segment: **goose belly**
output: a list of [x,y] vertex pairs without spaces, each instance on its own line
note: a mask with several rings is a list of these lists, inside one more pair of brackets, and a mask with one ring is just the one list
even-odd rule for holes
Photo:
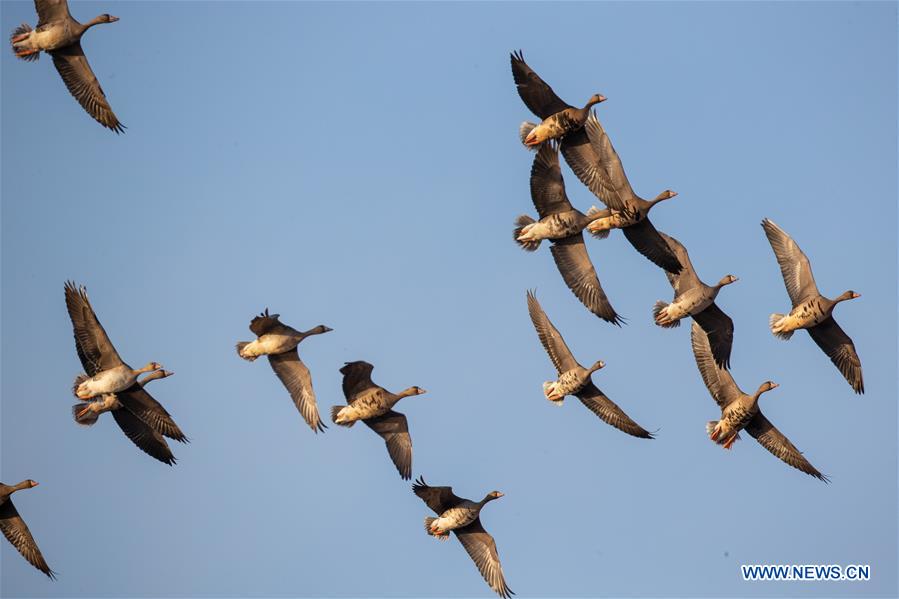
[[470,505],[461,505],[445,511],[432,523],[432,527],[435,527],[442,531],[446,532],[466,526],[471,523],[477,518],[479,513],[478,506],[472,502]]
[[269,334],[265,334],[250,344],[252,347],[251,353],[258,355],[280,354],[292,350],[298,345],[298,338],[289,335]]
[[130,368],[124,365],[103,371],[81,383],[78,388],[77,394],[81,397],[92,397],[100,395],[115,393],[125,390],[135,382],[137,375],[133,374]]
[[712,302],[714,298],[709,296],[705,288],[695,288],[686,292],[668,307],[668,314],[672,319],[680,319],[690,315],[697,314],[709,306]]
[[388,411],[392,405],[382,390],[377,390],[357,397],[350,406],[355,419],[368,419],[382,415]]
[[569,211],[564,213],[554,214],[541,219],[535,223],[528,229],[527,233],[534,241],[541,240],[545,240],[562,239],[580,233],[582,228],[578,212]]
[[70,44],[72,40],[66,28],[60,25],[50,27],[40,28],[32,32],[29,40],[34,48],[46,51],[51,51]]
[[755,414],[755,411],[740,403],[740,402],[736,402],[724,410],[719,425],[719,429],[723,438],[742,430],[747,426]]
[[814,298],[796,306],[781,322],[781,328],[785,331],[790,331],[801,328],[807,328],[815,326],[827,319],[830,315],[820,298]]
[[586,382],[577,370],[570,370],[560,375],[554,388],[555,394],[562,396],[573,395],[582,389]]
[[620,211],[613,211],[609,216],[597,218],[591,221],[588,227],[591,231],[596,232],[600,231],[626,227],[635,224],[639,219],[631,214]]

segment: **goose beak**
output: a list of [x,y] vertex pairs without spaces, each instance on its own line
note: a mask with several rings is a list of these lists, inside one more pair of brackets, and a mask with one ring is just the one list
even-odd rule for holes
[[109,20],[109,22],[115,22],[121,19],[118,17],[110,15]]
[[324,326],[324,332],[330,332],[334,330],[333,328],[326,326]]
[[861,294],[853,292],[852,295],[852,297],[853,299],[861,297]]
[[32,487],[35,487],[39,485],[40,484],[36,481],[32,481]]
[[771,384],[771,388],[773,389],[779,387],[779,384],[772,382]]
[[600,103],[605,101],[608,99],[603,95],[599,94],[599,101]]
[[668,197],[672,198],[676,197],[678,194],[678,192],[671,190],[669,190],[670,196]]

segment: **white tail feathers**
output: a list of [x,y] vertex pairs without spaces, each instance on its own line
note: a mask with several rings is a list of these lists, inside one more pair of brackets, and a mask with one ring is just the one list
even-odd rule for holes
[[776,330],[776,326],[785,316],[784,314],[772,313],[769,318],[769,326],[773,335],[783,340],[787,340],[791,338],[794,331],[787,331],[787,332]]
[[534,224],[537,221],[528,215],[521,215],[515,219],[514,239],[525,251],[534,251],[540,246],[540,241],[523,241],[519,239],[527,226]]
[[550,397],[555,394],[557,385],[557,381],[545,381],[542,386],[545,397],[550,401],[556,406],[559,407],[563,406],[564,400],[564,396],[557,398]]
[[73,383],[72,392],[75,397],[80,399],[77,392],[79,387],[82,383],[90,378],[86,374],[82,373],[77,375]]
[[[604,239],[608,237],[610,233],[610,229],[605,229],[594,232],[589,229],[586,230],[595,238],[600,239]],[[604,211],[599,209],[595,206],[591,206],[591,207],[586,214],[588,217],[595,216],[599,219]]]
[[427,534],[435,537],[440,540],[447,540],[450,536],[448,532],[446,532],[443,534],[438,534],[434,533],[431,527],[432,523],[437,520],[437,518],[431,517],[426,517],[424,520],[424,524]]
[[718,423],[718,420],[715,420],[707,422],[706,427],[706,431],[707,435],[711,436]]
[[99,414],[89,409],[90,404],[86,403],[72,405],[72,412],[75,422],[83,426],[92,426],[98,421]]
[[652,311],[655,323],[664,328],[680,327],[680,320],[671,320],[668,318],[667,311],[668,303],[661,301],[657,301],[654,305]]
[[706,427],[706,431],[710,439],[714,442],[725,447],[725,449],[730,449],[733,444],[740,439],[739,432],[735,433],[732,437],[728,437],[718,434],[717,431],[719,421],[715,420],[707,422]]
[[527,149],[531,151],[535,151],[539,148],[539,144],[534,146],[529,146],[525,144],[525,140],[533,129],[537,127],[536,124],[525,121],[520,125],[519,132],[521,142]]
[[236,345],[236,349],[239,356],[244,359],[248,361],[254,361],[258,356],[245,353],[245,349],[251,342],[238,342]]
[[340,411],[347,406],[335,405],[331,409],[331,418],[333,423],[340,426],[351,427],[357,422],[354,420],[347,422],[338,422],[338,418]]

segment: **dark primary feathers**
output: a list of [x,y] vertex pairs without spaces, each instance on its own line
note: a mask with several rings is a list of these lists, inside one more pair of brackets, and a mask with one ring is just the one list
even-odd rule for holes
[[272,354],[268,356],[269,363],[281,382],[287,389],[296,407],[313,431],[320,432],[327,428],[321,420],[318,410],[313,389],[310,371],[301,360],[298,355],[298,349],[294,349],[280,354]]
[[271,333],[278,333],[283,331],[286,327],[279,320],[280,314],[269,315],[269,311],[267,307],[264,312],[253,318],[248,328],[258,337]]
[[68,90],[84,109],[98,122],[102,125],[117,133],[122,133],[125,129],[112,110],[101,87],[84,54],[80,42],[77,41],[69,45],[50,52],[54,64]]
[[72,323],[78,356],[88,376],[93,376],[100,372],[124,364],[96,316],[89,301],[86,290],[83,286],[78,288],[74,282],[68,280],[65,284],[65,296],[67,309]]
[[119,392],[117,396],[124,409],[132,413],[159,433],[178,442],[187,443],[188,439],[184,434],[164,407],[150,395],[140,383],[136,383],[123,392]]
[[653,439],[654,435],[636,423],[616,404],[611,400],[590,381],[585,387],[575,394],[584,405],[602,420],[608,424],[630,435],[640,438]]
[[348,402],[351,403],[355,400],[356,395],[368,389],[377,386],[372,382],[371,375],[373,369],[373,365],[364,361],[357,361],[347,363],[339,370],[344,376],[342,383],[343,392]]
[[407,419],[403,414],[391,410],[382,415],[362,421],[384,439],[391,459],[396,467],[402,479],[407,480],[411,479],[412,461],[412,444],[409,432]]
[[37,26],[39,28],[51,22],[71,19],[71,15],[68,9],[67,0],[34,0],[35,8],[39,18]]
[[163,436],[149,425],[125,407],[111,411],[114,419],[125,435],[140,449],[152,457],[170,466],[176,464],[176,460]]
[[457,505],[463,500],[454,494],[451,487],[447,486],[434,487],[426,484],[422,475],[413,484],[412,488],[414,493],[425,502],[427,506],[439,515],[448,509]]
[[553,214],[563,213],[573,209],[566,193],[558,156],[558,145],[553,140],[541,145],[536,154],[532,166],[530,178],[530,188],[532,201],[541,219]]
[[7,497],[0,505],[0,528],[7,539],[26,560],[51,579],[55,579],[55,573],[50,569],[28,527],[19,514],[11,499]]
[[787,464],[825,482],[829,482],[828,477],[819,472],[785,436],[765,417],[760,409],[746,427],[746,432],[756,439],[764,448]]
[[847,335],[831,316],[816,326],[806,329],[814,341],[828,356],[857,394],[864,394],[864,386],[861,362],[851,338]]
[[543,81],[527,64],[524,60],[522,51],[510,54],[511,65],[513,76],[519,95],[527,107],[537,116],[544,119],[554,114],[571,107],[557,96],[550,86]]

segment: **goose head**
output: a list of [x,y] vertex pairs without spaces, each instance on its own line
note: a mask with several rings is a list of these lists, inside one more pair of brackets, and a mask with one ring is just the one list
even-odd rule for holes
[[722,287],[733,283],[739,280],[737,277],[731,274],[728,274],[719,281],[718,287]]
[[589,372],[592,373],[604,368],[605,364],[603,360],[598,360],[590,367]]
[[28,486],[28,488],[32,488],[37,486],[40,484],[32,479],[28,479],[24,482],[26,482]]
[[150,362],[139,370],[137,372],[143,373],[144,372],[148,372],[160,370],[164,367],[162,365],[156,362]]
[[327,326],[323,325],[319,325],[312,330],[315,334],[321,334],[333,331],[333,329]]
[[669,189],[666,189],[655,197],[651,202],[651,205],[655,205],[656,203],[676,197],[678,195],[677,192]]
[[112,23],[118,21],[120,17],[113,16],[107,13],[98,16],[96,20],[100,23]]
[[839,302],[854,299],[861,297],[861,295],[851,290],[848,290],[835,299],[835,302]]
[[766,381],[760,385],[756,393],[756,397],[758,397],[762,394],[778,387],[779,385],[772,381]]
[[413,386],[404,390],[397,395],[401,397],[406,397],[419,395],[427,393],[425,392],[427,391],[417,386]]
[[596,104],[606,101],[607,98],[601,94],[597,93],[590,97],[585,107],[585,108],[589,108]]
[[497,491],[493,491],[489,493],[484,497],[483,503],[486,503],[504,496],[502,492]]

